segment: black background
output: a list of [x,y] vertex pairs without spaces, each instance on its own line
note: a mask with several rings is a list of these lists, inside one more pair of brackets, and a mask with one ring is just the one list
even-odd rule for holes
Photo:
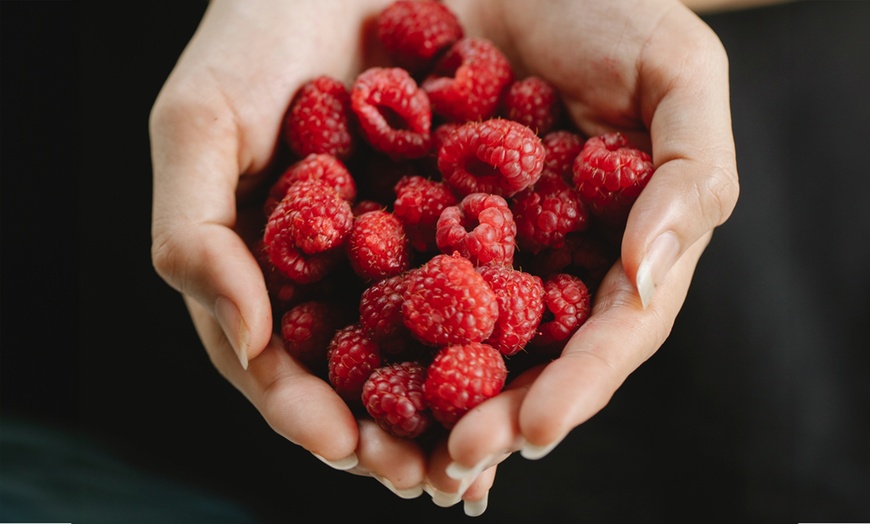
[[[599,415],[573,432],[563,444],[542,461],[530,462],[515,455],[500,467],[483,522],[665,522],[686,519],[720,522],[870,521],[870,392],[867,324],[870,311],[870,161],[870,43],[868,2],[804,2],[705,17],[728,49],[732,71],[732,105],[742,193],[733,217],[718,230],[699,266],[689,297],[667,344],[631,377]],[[136,471],[200,487],[223,501],[237,501],[264,522],[312,522],[367,514],[385,522],[463,519],[461,507],[437,508],[425,496],[413,501],[399,500],[374,481],[334,471],[273,433],[256,412],[210,365],[179,297],[153,271],[150,260],[151,179],[147,117],[156,94],[197,25],[206,2],[137,2],[112,4],[4,1],[0,3],[2,86],[2,326],[0,399],[4,424],[13,418],[34,421],[59,434],[83,435]],[[190,520],[188,507],[153,501],[167,522]],[[136,508],[117,502],[104,522],[132,522]],[[0,483],[15,483],[9,455],[0,448]],[[83,504],[106,504],[80,495]]]

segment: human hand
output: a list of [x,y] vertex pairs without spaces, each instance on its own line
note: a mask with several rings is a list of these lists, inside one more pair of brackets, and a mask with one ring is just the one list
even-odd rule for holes
[[[365,54],[364,27],[388,2],[384,0],[269,2],[212,0],[197,31],[155,101],[150,121],[154,178],[152,259],[157,272],[183,296],[194,324],[213,364],[256,408],[274,430],[336,468],[373,476],[403,498],[420,495],[431,461],[445,463],[445,451],[429,454],[416,443],[392,437],[370,421],[358,421],[332,388],[284,351],[281,338],[273,335],[272,311],[262,272],[250,249],[259,233],[255,218],[262,212],[262,203],[252,195],[264,184],[275,152],[282,117],[293,94],[307,80],[325,74],[348,83],[375,58]],[[489,472],[465,495],[467,500],[480,500],[493,478]]]
[[452,430],[448,443],[451,477],[472,478],[518,449],[525,458],[536,459],[548,454],[568,433],[603,408],[630,373],[656,352],[668,335],[685,298],[696,265],[715,228],[727,220],[738,198],[738,182],[730,116],[728,66],[726,54],[716,35],[682,3],[669,0],[598,2],[492,0],[475,2],[446,2],[462,19],[468,33],[484,35],[506,53],[521,75],[534,74],[552,83],[562,95],[573,121],[586,137],[619,130],[639,146],[650,151],[657,170],[633,206],[624,231],[620,258],[598,287],[591,316],[572,337],[557,360],[534,368],[514,380],[509,389],[466,414]]

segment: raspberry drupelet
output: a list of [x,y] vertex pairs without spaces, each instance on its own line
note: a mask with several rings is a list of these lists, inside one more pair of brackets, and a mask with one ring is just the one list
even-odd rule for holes
[[348,159],[355,150],[355,136],[353,132],[353,118],[350,105],[350,97],[347,87],[336,79],[324,75],[313,79],[303,84],[294,96],[284,118],[282,131],[285,142],[297,156],[304,157],[313,153],[321,153],[330,154],[340,159]]
[[436,240],[438,247],[443,253],[457,252],[468,259],[476,266],[492,264],[509,266],[513,265],[517,229],[512,213],[506,200],[501,196],[484,193],[473,193],[466,196],[456,205],[445,208],[437,221]]
[[545,151],[540,139],[531,129],[519,123],[499,118],[478,122],[469,122],[455,129],[444,137],[438,156],[438,165],[444,180],[458,195],[463,196],[473,193],[489,193],[505,197],[509,197],[535,183],[542,173]]

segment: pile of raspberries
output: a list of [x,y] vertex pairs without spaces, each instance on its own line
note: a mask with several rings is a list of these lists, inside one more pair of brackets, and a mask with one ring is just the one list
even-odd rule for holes
[[253,249],[262,267],[274,310],[275,332],[282,337],[286,351],[328,382],[358,416],[368,416],[393,435],[415,440],[440,428],[449,430],[468,410],[499,393],[522,370],[557,357],[567,341],[589,317],[595,288],[617,257],[627,212],[654,171],[650,156],[617,133],[586,137],[572,125],[556,89],[540,77],[517,78],[506,56],[489,40],[466,36],[455,14],[436,0],[397,0],[379,13],[374,27],[391,63],[362,71],[349,87],[326,75],[311,79],[294,94],[284,119],[279,142],[289,152],[287,166],[264,192],[262,235]]

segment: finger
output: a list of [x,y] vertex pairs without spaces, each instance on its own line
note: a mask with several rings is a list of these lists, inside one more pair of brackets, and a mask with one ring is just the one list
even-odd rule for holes
[[426,473],[426,454],[418,444],[411,440],[393,436],[378,426],[374,421],[361,418],[358,422],[359,432],[359,440],[356,452],[359,462],[355,473],[373,477],[399,497],[406,499],[419,497],[423,492]]
[[451,507],[463,500],[471,500],[472,510],[480,510],[479,505],[484,503],[483,510],[486,503],[482,502],[492,485],[495,474],[495,466],[509,456],[509,453],[505,453],[495,459],[483,469],[479,471],[472,477],[468,477],[458,480],[447,473],[453,462],[448,452],[447,440],[441,440],[433,449],[429,457],[427,480],[424,490],[431,496],[433,504],[443,507]]
[[482,515],[487,508],[489,492],[494,483],[497,466],[493,466],[483,471],[480,475],[463,494],[463,506],[464,512],[467,516],[474,517]]
[[685,298],[696,263],[709,238],[709,234],[695,243],[678,261],[648,308],[641,308],[633,286],[617,263],[602,283],[596,299],[593,313],[569,341],[559,358],[549,364],[529,388],[519,412],[519,426],[526,443],[521,452],[525,458],[536,459],[545,456],[574,428],[586,421],[603,408],[628,376],[657,350],[669,334],[675,318]]
[[519,416],[520,408],[531,385],[543,369],[543,365],[529,370],[513,380],[500,394],[482,403],[464,415],[451,430],[448,441],[448,449],[451,460],[445,471],[449,477],[460,482],[460,493],[488,468],[503,461],[511,452],[521,449],[524,443],[519,426]]
[[357,465],[356,450],[359,438],[356,421],[346,404],[327,383],[317,377],[284,350],[278,337],[273,338],[257,359],[251,361],[247,371],[241,367],[223,331],[208,310],[190,297],[185,297],[193,322],[213,364],[228,381],[232,384],[252,403],[272,429],[290,441],[301,446],[336,469],[348,469]]
[[261,270],[249,248],[233,229],[237,219],[235,194],[240,172],[237,156],[238,133],[231,121],[227,123],[222,109],[171,101],[158,102],[152,115],[151,126],[154,185],[152,228],[152,258],[156,270],[164,280],[177,290],[194,298],[218,320],[243,367],[265,347],[271,335],[272,320],[269,300]]
[[641,110],[649,123],[655,172],[631,210],[623,237],[622,254],[625,271],[638,290],[643,305],[647,306],[651,297],[677,259],[701,237],[727,220],[736,204],[739,188],[730,115],[727,56],[716,35],[683,5],[665,18],[647,46],[640,70]]

